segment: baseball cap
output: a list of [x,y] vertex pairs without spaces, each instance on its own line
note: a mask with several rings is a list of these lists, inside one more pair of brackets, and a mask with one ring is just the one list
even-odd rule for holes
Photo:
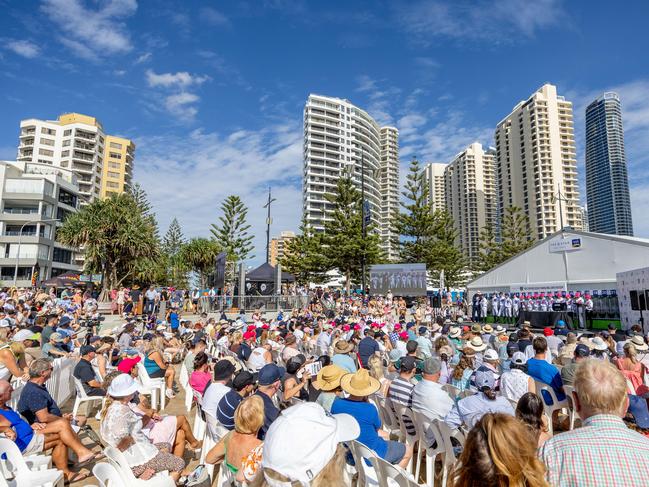
[[492,372],[488,371],[477,371],[475,375],[475,383],[478,390],[481,390],[486,387],[492,389],[494,388],[495,382],[495,378]]
[[523,365],[527,363],[527,359],[526,355],[522,352],[519,351],[514,353],[512,357],[511,362],[518,365]]
[[574,352],[575,356],[584,357],[588,357],[590,354],[590,349],[587,345],[579,343],[575,348]]
[[241,370],[233,379],[232,384],[233,388],[237,391],[241,391],[245,386],[251,385],[255,383],[255,378],[253,374],[247,371]]
[[359,437],[360,431],[359,423],[350,415],[346,414],[328,415],[322,407],[315,403],[302,403],[286,409],[269,427],[264,442],[264,454],[261,464],[264,469],[270,469],[288,478],[289,482],[279,481],[264,473],[266,482],[272,487],[281,487],[297,481],[306,486],[320,473],[333,457],[340,443],[351,441]]
[[11,339],[12,341],[17,342],[21,342],[25,340],[34,340],[35,338],[34,339],[35,334],[30,330],[26,329],[22,329],[17,332]]
[[50,340],[56,342],[62,342],[64,338],[62,335],[62,334],[55,332],[50,335]]
[[80,347],[80,353],[82,356],[92,352],[96,352],[96,348],[90,345],[84,345]]
[[423,373],[428,375],[432,375],[440,372],[441,368],[441,362],[438,358],[430,357],[424,361],[423,366]]
[[262,367],[259,371],[258,377],[258,381],[260,386],[265,386],[270,385],[279,380],[284,376],[285,370],[273,363],[269,363]]
[[483,356],[484,360],[498,360],[499,358],[498,353],[492,349],[489,349],[485,351]]
[[228,360],[222,359],[217,362],[214,366],[214,380],[220,381],[229,379],[233,375],[235,371],[235,366]]
[[400,369],[404,372],[409,372],[416,368],[416,361],[414,357],[410,356],[406,356],[401,359]]
[[550,336],[554,334],[553,330],[549,327],[545,327],[543,330],[543,333],[545,337]]
[[61,317],[59,321],[58,326],[64,326],[68,324],[72,321],[71,318],[65,315]]

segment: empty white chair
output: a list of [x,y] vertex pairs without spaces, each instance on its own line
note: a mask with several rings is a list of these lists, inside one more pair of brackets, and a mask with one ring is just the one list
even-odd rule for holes
[[133,473],[123,453],[116,448],[112,447],[107,447],[104,452],[109,461],[113,465],[125,484],[131,487],[135,486],[148,487],[175,487],[175,481],[169,476],[168,472],[157,472],[152,478],[148,480],[137,479]]
[[420,485],[405,471],[399,467],[391,464],[388,462],[378,457],[369,458],[378,477],[379,487],[419,487]]
[[[554,411],[559,411],[564,408],[569,409],[569,405],[568,400],[558,401],[557,397],[552,387],[544,383],[535,380],[535,384],[536,392],[542,399],[545,414],[547,418],[549,431],[552,436],[553,432],[553,421],[552,419]],[[546,391],[551,397],[553,404],[549,406],[546,402],[541,391]]]
[[372,466],[367,463],[371,461],[372,458],[376,458],[377,454],[367,447],[359,442],[354,440],[348,444],[353,457],[358,477],[357,486],[379,486],[378,477],[376,472]]
[[189,374],[185,365],[183,361],[181,364],[179,378],[179,382],[181,386],[185,392],[185,405],[187,412],[190,412],[193,402],[193,391],[189,383]]
[[446,487],[448,479],[448,475],[452,472],[457,460],[456,451],[452,441],[452,437],[456,439],[460,445],[463,445],[465,438],[463,433],[460,429],[452,430],[444,421],[436,420],[431,423],[434,431],[437,444],[442,446],[443,450],[442,478],[441,487]]
[[3,461],[5,469],[13,476],[16,487],[43,487],[64,486],[63,472],[57,469],[31,470],[22,455],[17,445],[11,440],[4,438],[0,438],[0,456],[6,455],[6,460]]
[[75,402],[73,407],[72,416],[75,417],[77,416],[78,410],[81,404],[85,402],[101,402],[101,409],[104,405],[106,400],[106,396],[88,396],[85,390],[81,381],[75,377],[73,377],[74,382],[77,393],[75,398]]
[[[166,383],[164,377],[154,379],[150,377],[141,360],[137,365],[138,369],[138,378],[145,389],[151,391],[152,395],[155,388],[159,391],[160,399],[160,409],[164,411],[166,396]],[[152,408],[156,409],[153,405],[153,395],[152,398]]]
[[92,470],[94,476],[99,482],[100,487],[127,487],[127,486],[117,470],[112,464],[105,462],[95,464]]
[[566,396],[566,400],[568,404],[568,410],[570,422],[570,430],[574,430],[575,421],[577,417],[577,413],[574,406],[574,400],[572,394],[574,390],[574,386],[564,385],[564,389]]
[[429,439],[434,435],[435,431],[432,426],[432,421],[422,413],[417,411],[413,411],[414,422],[417,433],[418,443],[416,452],[415,477],[418,481],[420,479],[421,465],[421,459],[423,454],[427,482],[432,485],[432,480],[434,477],[436,458],[444,452],[443,447],[440,442],[436,442],[434,446],[429,446]]

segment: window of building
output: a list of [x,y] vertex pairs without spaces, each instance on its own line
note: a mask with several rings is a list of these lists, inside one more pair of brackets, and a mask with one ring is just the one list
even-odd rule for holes
[[69,164],[69,161],[65,160],[67,161],[60,161],[60,166],[64,168],[67,168]]
[[53,261],[56,262],[70,264],[72,263],[72,251],[66,249],[62,249],[54,246],[53,253]]
[[70,206],[75,207],[77,206],[77,196],[63,189],[59,189],[59,194],[58,201],[64,204],[66,204]]
[[52,150],[43,149],[39,149],[39,155],[53,157],[54,153]]
[[116,143],[117,142],[112,142],[109,144],[110,148],[117,149],[121,150],[123,148],[122,144]]
[[116,196],[120,193],[113,191],[106,191],[106,196],[108,197],[115,196]]
[[109,178],[118,179],[120,178],[120,174],[116,172],[110,171],[108,171],[107,174]]
[[119,183],[108,181],[107,180],[106,185],[108,188],[112,188],[116,189],[120,187]]
[[68,130],[65,130],[63,135],[66,136],[70,136],[72,134],[72,130],[70,129],[66,129]]
[[101,136],[99,136],[100,145],[101,143],[103,146],[104,142],[104,138]]
[[70,140],[68,139],[69,140],[64,140],[62,144],[63,147],[67,147],[70,146]]
[[121,159],[122,157],[123,156],[119,153],[114,152],[110,152],[109,155],[109,157],[116,159]]
[[108,161],[108,167],[112,169],[119,169],[121,168],[121,164],[117,162]]
[[52,135],[56,135],[56,130],[44,127],[41,128],[41,133],[43,134]]
[[61,155],[62,157],[66,157],[69,156],[70,152],[69,150],[65,150],[67,151],[62,151]]
[[43,145],[49,146],[53,146],[55,145],[55,141],[53,139],[41,138],[40,139],[40,143]]

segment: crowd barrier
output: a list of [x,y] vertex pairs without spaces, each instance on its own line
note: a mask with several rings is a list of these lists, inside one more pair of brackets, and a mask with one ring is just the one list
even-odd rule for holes
[[[78,359],[66,358],[61,358],[53,361],[53,370],[50,378],[46,383],[46,388],[57,404],[61,406],[75,394],[73,378],[73,371]],[[13,391],[9,404],[15,411],[19,398],[25,383],[24,379],[14,379],[12,382]]]
[[207,313],[212,312],[229,312],[232,310],[240,310],[253,311],[255,310],[276,312],[281,310],[285,311],[289,311],[295,308],[302,308],[306,307],[309,301],[309,297],[301,295],[271,295],[267,296],[257,295],[248,295],[242,296],[237,295],[233,296],[217,296],[213,297],[205,296],[201,297],[198,304],[199,312],[203,312]]

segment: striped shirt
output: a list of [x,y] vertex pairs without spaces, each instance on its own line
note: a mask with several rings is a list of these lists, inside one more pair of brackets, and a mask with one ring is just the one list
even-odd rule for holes
[[[404,405],[410,408],[412,405],[412,393],[414,386],[410,381],[401,377],[396,377],[390,384],[388,392],[388,397],[392,402]],[[408,434],[412,435],[416,434],[414,424],[407,418],[403,419]]]
[[235,411],[240,402],[242,402],[243,398],[239,393],[234,390],[231,390],[226,393],[220,401],[217,408],[217,419],[227,430],[233,430],[235,426],[234,419]]
[[613,415],[599,414],[586,419],[583,427],[560,434],[546,441],[540,451],[540,456],[548,468],[547,477],[550,484],[557,487],[590,486],[632,486],[647,485],[649,477],[649,439],[627,428],[621,418]]

